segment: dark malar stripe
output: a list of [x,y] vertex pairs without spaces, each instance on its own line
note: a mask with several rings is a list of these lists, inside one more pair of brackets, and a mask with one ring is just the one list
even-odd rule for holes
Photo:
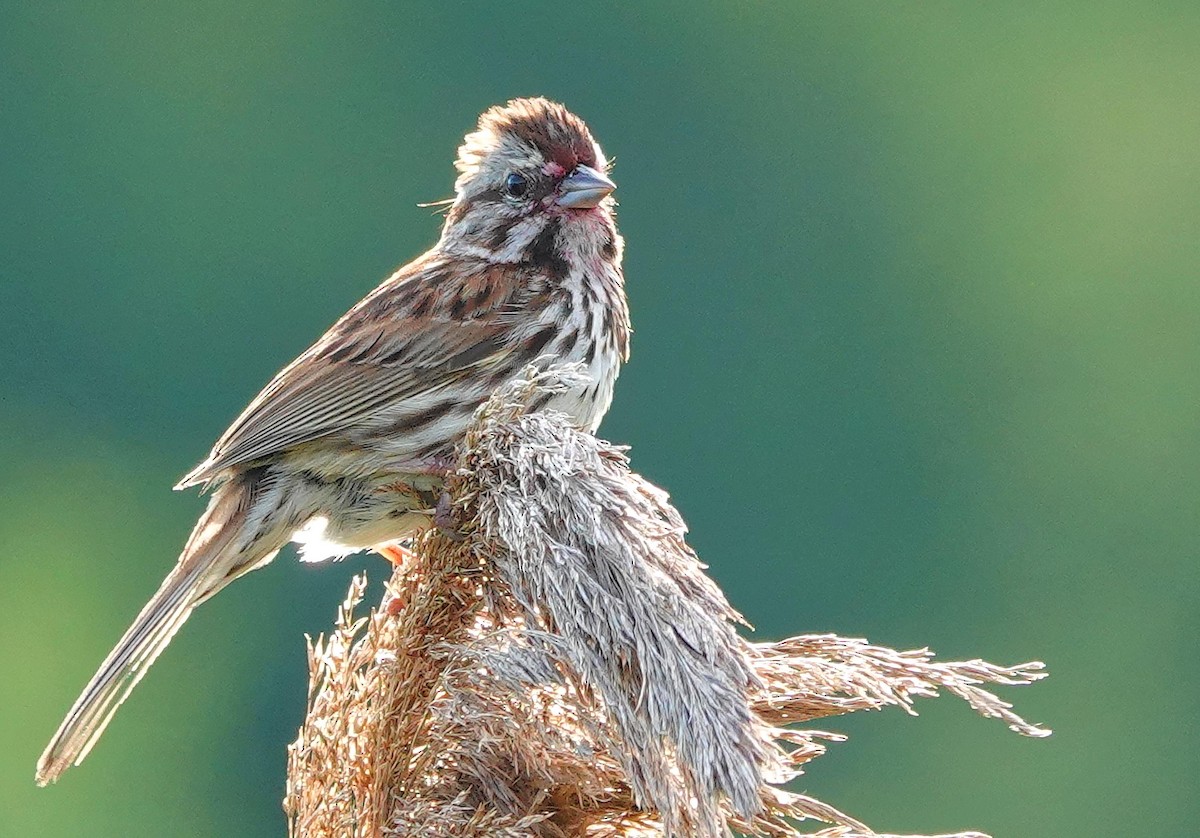
[[558,279],[565,277],[569,271],[569,265],[559,254],[555,245],[555,240],[558,234],[560,222],[556,219],[546,225],[542,232],[531,242],[527,255],[527,261],[536,267],[546,272],[548,276]]

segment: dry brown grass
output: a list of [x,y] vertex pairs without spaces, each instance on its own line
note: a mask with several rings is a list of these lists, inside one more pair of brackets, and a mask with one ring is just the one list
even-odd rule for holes
[[[1025,736],[1045,736],[1049,731],[1024,721],[982,684],[1023,685],[1045,677],[1040,662],[1002,668],[982,661],[936,663],[928,650],[901,652],[831,635],[805,635],[773,643],[748,643],[733,630],[739,619],[684,540],[686,526],[663,492],[630,471],[622,450],[569,427],[557,416],[525,411],[532,399],[578,372],[561,369],[535,375],[497,395],[480,413],[450,487],[463,538],[432,531],[417,545],[416,558],[394,574],[383,608],[356,617],[366,580],[355,579],[331,635],[310,643],[310,692],[307,719],[289,753],[287,810],[292,838],[658,836],[724,836],[730,830],[774,838],[808,835],[836,838],[878,835],[846,813],[781,787],[840,735],[786,727],[827,716],[894,705],[912,712],[912,700],[948,691]],[[801,831],[806,819],[829,825],[815,834]]]

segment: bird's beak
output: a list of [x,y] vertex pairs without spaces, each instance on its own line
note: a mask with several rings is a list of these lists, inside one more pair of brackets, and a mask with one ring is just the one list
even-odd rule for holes
[[616,186],[606,175],[586,165],[579,165],[562,181],[560,194],[556,201],[559,206],[576,209],[595,208],[603,199],[615,190]]

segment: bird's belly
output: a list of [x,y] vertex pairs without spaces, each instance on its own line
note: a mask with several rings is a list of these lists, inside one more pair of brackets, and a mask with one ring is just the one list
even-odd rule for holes
[[291,538],[299,545],[302,559],[308,561],[339,558],[364,549],[414,536],[427,526],[441,489],[442,479],[431,475],[386,473],[368,479],[346,480],[329,483],[308,478],[308,489],[315,512]]
[[596,382],[584,387],[572,389],[554,396],[547,402],[544,409],[560,411],[570,417],[580,427],[593,433],[599,425],[611,401],[613,389],[611,384],[605,386],[604,382]]

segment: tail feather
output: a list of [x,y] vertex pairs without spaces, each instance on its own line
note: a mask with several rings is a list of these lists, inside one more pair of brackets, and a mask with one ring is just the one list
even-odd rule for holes
[[205,513],[199,520],[176,565],[103,663],[72,707],[38,762],[36,780],[40,786],[55,781],[63,771],[83,761],[121,704],[190,615],[195,606],[244,573],[269,561],[282,544],[268,541],[255,532],[246,532],[255,516],[249,515],[255,494],[253,482],[236,479],[218,489]]

